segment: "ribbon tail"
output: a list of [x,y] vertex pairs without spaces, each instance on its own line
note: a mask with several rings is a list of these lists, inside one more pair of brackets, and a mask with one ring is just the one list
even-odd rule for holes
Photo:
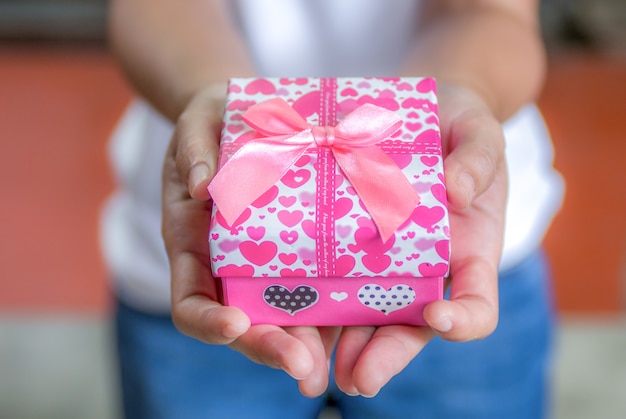
[[260,139],[250,142],[240,149],[222,166],[208,186],[208,190],[214,202],[227,223],[231,227],[244,210],[266,191],[276,184],[291,166],[307,149],[307,145],[297,144],[280,144]]
[[338,149],[333,150],[338,164],[356,191],[370,215],[379,232],[383,243],[387,242],[400,226],[409,218],[421,200],[419,196],[406,177],[391,158],[376,146],[348,150]]

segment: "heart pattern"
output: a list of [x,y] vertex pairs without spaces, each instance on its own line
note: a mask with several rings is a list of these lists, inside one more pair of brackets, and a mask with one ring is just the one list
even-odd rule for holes
[[[283,176],[280,181],[264,192],[240,215],[232,226],[228,226],[215,205],[208,234],[213,272],[227,274],[244,272],[251,277],[317,277],[323,272],[332,276],[355,278],[363,277],[414,276],[418,273],[442,272],[441,264],[449,265],[449,229],[434,84],[430,79],[393,78],[337,78],[336,95],[336,115],[338,120],[361,104],[371,103],[395,111],[405,122],[397,134],[380,144],[407,177],[420,196],[420,203],[411,217],[387,243],[381,243],[377,231],[357,192],[338,167],[330,168],[331,187],[325,193],[319,190],[320,157],[315,150],[305,153]],[[320,122],[321,80],[316,78],[257,79],[235,79],[230,83],[224,122],[220,162],[226,162],[242,142],[253,141],[257,134],[242,122],[242,115],[250,106],[278,95],[284,99],[313,126]],[[327,231],[320,220],[330,218],[333,231]],[[333,260],[320,259],[321,254],[329,254]],[[328,247],[329,252],[321,253],[318,246]],[[331,208],[327,214],[321,208]]]
[[299,285],[295,287],[293,291],[281,285],[271,285],[265,289],[263,296],[266,303],[272,307],[286,312],[293,315],[299,311],[307,309],[316,304],[319,298],[319,295],[316,289],[307,285]]
[[348,298],[348,293],[344,292],[331,292],[330,297],[333,300],[340,302]]
[[367,284],[359,289],[358,296],[359,301],[365,306],[372,309],[377,310],[386,315],[388,315],[392,312],[403,309],[411,304],[416,298],[415,291],[409,285],[399,284],[387,289],[377,284]]

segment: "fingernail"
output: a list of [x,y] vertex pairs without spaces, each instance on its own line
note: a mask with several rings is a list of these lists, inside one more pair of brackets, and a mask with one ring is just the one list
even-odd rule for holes
[[457,183],[465,195],[466,197],[466,205],[469,206],[474,198],[475,190],[475,186],[473,177],[467,172],[464,172],[459,175],[457,179]]
[[444,333],[449,332],[452,328],[452,321],[446,316],[444,316],[439,319],[431,324],[432,327],[436,330]]
[[190,191],[195,190],[198,186],[209,178],[210,174],[208,166],[204,163],[198,163],[192,167],[189,173],[189,185]]
[[342,388],[340,390],[347,395],[353,397],[361,396],[361,395],[359,391],[356,387],[352,387],[348,389]]
[[229,323],[223,328],[222,332],[222,336],[228,339],[233,339],[237,338],[246,332],[247,328],[246,325]]
[[361,397],[368,398],[374,398],[378,393],[378,391],[372,394],[360,394]]
[[284,368],[282,368],[285,373],[295,380],[299,381],[304,379],[307,377],[298,375],[283,367]]

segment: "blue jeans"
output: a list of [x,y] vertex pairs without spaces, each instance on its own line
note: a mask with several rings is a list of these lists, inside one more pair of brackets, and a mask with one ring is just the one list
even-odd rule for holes
[[283,372],[255,364],[226,347],[207,345],[180,334],[174,327],[170,318],[146,315],[120,303],[117,312],[117,330],[126,419],[257,418],[315,418],[330,400],[335,404],[345,419],[390,418],[477,418],[538,419],[546,416],[548,411],[551,336],[553,331],[552,302],[546,265],[542,253],[537,252],[515,267],[500,274],[500,320],[497,330],[486,339],[467,343],[453,343],[436,338],[398,375],[373,399],[343,395],[332,381],[326,396],[314,399],[299,395],[296,382]]

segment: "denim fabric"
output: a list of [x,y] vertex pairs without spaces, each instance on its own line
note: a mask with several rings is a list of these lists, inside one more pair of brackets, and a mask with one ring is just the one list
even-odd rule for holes
[[124,407],[127,419],[258,418],[315,418],[330,399],[335,403],[345,419],[390,418],[477,418],[538,419],[546,416],[549,409],[549,386],[551,338],[554,325],[548,272],[543,254],[537,251],[517,266],[500,274],[500,320],[497,330],[486,339],[467,343],[454,343],[435,338],[407,368],[397,376],[373,399],[344,396],[332,382],[326,397],[311,399],[300,395],[295,381],[282,372],[255,364],[226,347],[206,345],[180,334],[173,325],[170,318],[144,314],[120,303],[117,312],[117,334],[124,395]]

